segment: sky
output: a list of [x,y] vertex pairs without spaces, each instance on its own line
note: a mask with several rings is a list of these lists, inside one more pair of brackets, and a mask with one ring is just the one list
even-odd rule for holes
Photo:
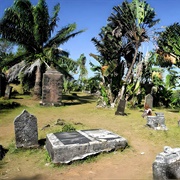
[[[89,63],[90,61],[94,64],[98,64],[96,60],[89,56],[90,53],[96,54],[98,53],[95,46],[91,40],[94,37],[99,38],[98,34],[100,33],[101,28],[107,24],[107,19],[111,14],[113,12],[112,7],[122,4],[123,0],[46,0],[50,15],[53,11],[53,7],[58,3],[60,3],[61,9],[60,7],[58,26],[56,29],[58,31],[63,27],[69,24],[76,23],[77,27],[76,31],[86,29],[86,31],[82,33],[71,39],[60,47],[64,50],[68,51],[70,54],[70,58],[77,60],[81,54],[85,54],[87,61],[86,66],[88,69],[88,77],[93,76],[93,72],[90,70]],[[175,22],[180,22],[180,0],[145,0],[151,7],[155,9],[157,19],[160,19],[160,23],[155,28],[160,28],[164,26],[168,26],[173,24]],[[14,0],[0,0],[0,18],[2,18],[5,9],[13,5]],[[142,51],[145,52],[151,50],[153,47],[151,43],[147,43],[146,45],[142,46]],[[38,0],[30,0],[33,5],[37,4]],[[129,3],[132,0],[128,0]]]

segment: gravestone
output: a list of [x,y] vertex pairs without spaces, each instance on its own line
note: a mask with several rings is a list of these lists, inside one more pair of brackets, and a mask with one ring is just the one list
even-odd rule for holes
[[156,180],[161,180],[176,179],[180,179],[180,148],[172,148],[168,146],[165,146],[164,148],[164,152],[162,152],[157,155],[155,160],[152,166],[153,172],[153,179]]
[[108,152],[114,150],[120,149],[123,150],[127,145],[127,140],[124,138],[118,135],[106,130],[102,129],[94,129],[90,130],[82,130],[70,132],[63,132],[47,134],[46,139],[46,148],[51,158],[53,163],[67,163],[71,162],[75,160],[82,159],[88,156],[97,154],[101,152]]
[[12,91],[12,86],[7,85],[6,87],[5,94],[5,99],[10,99]]
[[37,122],[37,118],[33,115],[32,115],[25,110],[23,110],[23,111],[20,115],[16,117],[14,121],[15,135],[16,147],[18,148],[22,147],[27,148],[34,147],[38,147],[38,135]]
[[115,115],[126,115],[126,113],[124,113],[126,104],[126,100],[120,99],[120,102],[118,104],[117,111],[116,109]]
[[147,94],[149,95],[145,96],[145,105],[143,106],[148,106],[151,110],[153,107],[153,96],[151,94]]
[[62,103],[62,99],[63,81],[63,75],[61,73],[54,69],[49,68],[43,75],[42,95],[42,100],[41,105],[45,105],[60,106]]
[[156,130],[168,130],[165,124],[165,120],[164,113],[158,112],[154,113],[157,115],[155,116],[147,116],[147,124],[145,124],[151,128],[155,129]]

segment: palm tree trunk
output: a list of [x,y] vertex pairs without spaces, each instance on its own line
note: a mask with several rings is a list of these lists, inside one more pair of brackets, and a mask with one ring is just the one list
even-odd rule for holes
[[36,75],[35,80],[34,90],[33,97],[35,99],[40,99],[41,98],[42,88],[42,83],[41,70],[41,66],[37,66],[36,74],[34,75]]
[[133,60],[131,65],[126,76],[125,81],[123,85],[119,94],[119,96],[118,100],[119,98],[118,103],[119,101],[119,100],[123,98],[125,89],[125,87],[128,81],[132,74],[132,70],[136,60],[138,52],[138,45],[135,50],[135,52]]

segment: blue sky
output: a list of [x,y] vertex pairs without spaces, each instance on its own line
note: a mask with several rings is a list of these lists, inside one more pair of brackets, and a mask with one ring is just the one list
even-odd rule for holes
[[[79,58],[80,54],[84,53],[87,59],[87,68],[89,69],[89,62],[93,62],[93,63],[97,64],[95,60],[88,55],[91,53],[97,54],[97,51],[94,45],[90,40],[94,37],[98,37],[101,27],[106,25],[107,19],[110,15],[112,11],[113,6],[120,5],[122,4],[123,0],[46,0],[49,8],[49,12],[51,13],[54,6],[59,2],[61,7],[59,15],[60,21],[59,19],[57,30],[58,30],[67,25],[75,22],[77,25],[77,30],[85,29],[87,30],[83,33],[70,40],[61,47],[62,48],[70,53],[70,57],[75,60]],[[175,22],[180,22],[180,0],[147,0],[146,2],[153,8],[154,8],[158,18],[162,21],[155,27],[167,26],[172,24]],[[2,17],[5,9],[13,4],[13,0],[0,0],[0,18]],[[144,52],[150,50],[153,46],[149,43],[143,46]],[[33,4],[37,4],[38,0],[30,0]],[[92,72],[89,71],[89,77],[92,76]],[[127,0],[130,2],[132,0]]]

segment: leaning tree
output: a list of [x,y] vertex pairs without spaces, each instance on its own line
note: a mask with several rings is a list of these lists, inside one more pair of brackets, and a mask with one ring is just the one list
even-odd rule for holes
[[[33,6],[29,0],[15,0],[13,5],[5,10],[4,15],[0,21],[0,33],[3,38],[7,40],[25,48],[25,51],[18,56],[9,63],[11,66],[16,64],[20,62],[24,67],[21,69],[32,70],[36,66],[36,77],[34,85],[34,95],[39,98],[41,94],[42,68],[43,65],[56,67],[65,73],[63,66],[63,62],[70,61],[71,64],[73,61],[69,59],[66,52],[58,47],[70,39],[83,32],[85,30],[81,30],[76,32],[73,31],[76,29],[76,24],[70,24],[66,26],[61,29],[54,35],[54,31],[58,21],[58,14],[60,10],[60,3],[54,6],[53,14],[52,18],[49,14],[47,5],[45,0],[39,0],[37,5]],[[24,60],[24,63],[21,62]]]

